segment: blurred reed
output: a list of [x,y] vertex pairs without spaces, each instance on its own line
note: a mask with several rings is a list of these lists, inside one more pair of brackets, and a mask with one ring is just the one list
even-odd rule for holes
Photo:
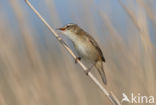
[[[102,105],[104,104],[109,105],[110,103],[100,91],[96,87],[84,74],[79,66],[75,65],[73,60],[70,56],[59,44],[56,40],[40,21],[33,14],[23,1],[19,0],[7,0],[0,3],[0,49],[0,105],[74,105]],[[154,95],[156,98],[156,90],[155,92],[156,84],[155,82],[156,78],[156,51],[155,49],[156,43],[151,40],[153,36],[156,38],[150,31],[155,29],[148,23],[150,21],[155,24],[155,11],[149,7],[152,5],[147,5],[145,0],[138,0],[136,4],[137,8],[133,5],[134,1],[128,0],[124,5],[122,0],[117,1],[121,9],[115,9],[113,6],[113,0],[107,1],[107,0],[96,2],[97,1],[82,0],[76,1],[68,0],[67,3],[58,2],[57,0],[44,0],[46,1],[31,0],[37,9],[43,13],[45,18],[47,18],[50,24],[54,27],[58,27],[69,22],[80,24],[80,26],[92,34],[99,43],[102,49],[107,62],[104,65],[108,79],[108,88],[113,91],[118,98],[122,100],[122,92],[129,94],[132,92],[136,93],[140,93],[143,95]],[[124,10],[123,15],[127,15],[127,17],[123,16],[123,18],[113,18],[112,13],[120,11]],[[124,17],[126,21],[126,26],[119,24],[122,30],[114,24],[118,21],[122,23]],[[67,5],[67,7],[63,6],[56,7],[59,5]],[[65,11],[68,15],[62,15]],[[63,18],[69,18],[72,20],[66,20]],[[128,39],[123,38],[127,35]],[[61,7],[62,10],[57,9]],[[132,4],[127,2],[133,2]],[[70,8],[70,11],[66,8]],[[129,104],[125,103],[123,104],[127,105]],[[136,11],[131,11],[132,9]],[[112,11],[109,9],[112,8]]]

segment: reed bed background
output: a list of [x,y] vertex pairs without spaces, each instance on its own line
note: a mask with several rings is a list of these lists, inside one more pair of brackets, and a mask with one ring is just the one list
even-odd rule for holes
[[[80,66],[75,64],[73,59],[61,45],[60,45],[52,34],[24,2],[24,0],[1,0],[0,3],[0,75],[0,105],[106,105],[111,105],[107,98],[83,72]],[[126,93],[129,97],[131,93],[137,94],[139,93],[146,96],[156,96],[156,39],[156,1],[152,0],[129,0],[125,1],[119,0],[75,0],[30,0],[35,7],[49,23],[54,28],[60,27],[68,23],[76,23],[92,35],[98,42],[103,52],[106,59],[104,66],[108,81],[108,86],[105,86],[108,90],[113,91],[120,101],[122,98],[122,93]],[[70,41],[63,36],[62,36],[68,44],[72,46]],[[92,71],[97,77],[100,80],[96,72]],[[128,105],[128,103],[124,103],[124,105]],[[136,105],[142,105],[141,103]]]

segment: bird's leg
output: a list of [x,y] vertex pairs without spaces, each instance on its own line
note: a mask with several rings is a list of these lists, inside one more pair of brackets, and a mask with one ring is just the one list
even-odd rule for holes
[[95,65],[96,63],[95,61],[95,63],[91,65],[92,66],[88,68],[88,69],[84,71],[87,76],[88,74],[92,69]]
[[75,62],[77,65],[77,61],[82,59],[80,58],[82,57],[76,57]]

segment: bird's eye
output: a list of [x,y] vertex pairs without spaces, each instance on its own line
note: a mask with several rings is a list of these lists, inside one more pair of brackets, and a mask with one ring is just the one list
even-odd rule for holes
[[65,28],[69,28],[69,26],[68,26]]
[[66,29],[69,30],[70,26],[66,26]]

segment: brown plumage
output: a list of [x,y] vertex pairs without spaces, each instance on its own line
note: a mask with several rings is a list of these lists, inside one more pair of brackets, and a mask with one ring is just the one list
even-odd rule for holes
[[101,50],[99,46],[92,36],[91,36],[77,25],[75,24],[68,24],[62,28],[59,28],[60,31],[65,35],[72,41],[75,48],[77,52],[81,58],[87,59],[94,62],[95,66],[101,77],[104,84],[107,84],[106,76],[103,68],[103,62],[105,62],[105,59]]

